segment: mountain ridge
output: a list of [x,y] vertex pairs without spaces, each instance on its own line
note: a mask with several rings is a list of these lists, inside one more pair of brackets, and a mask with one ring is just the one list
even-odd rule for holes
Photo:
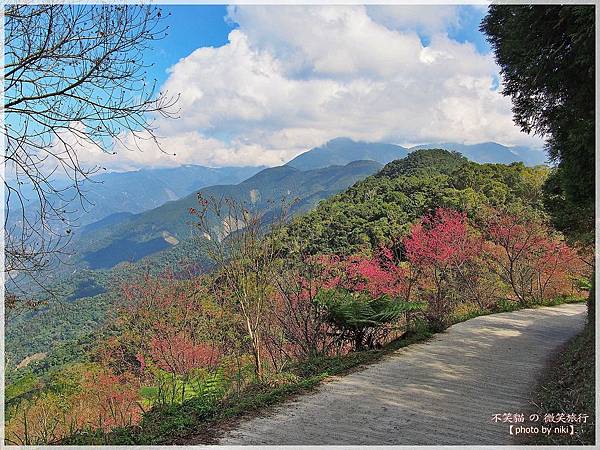
[[438,148],[459,152],[474,162],[483,163],[497,163],[508,164],[519,161],[531,166],[545,164],[547,157],[543,151],[523,146],[510,147],[492,141],[488,141],[475,144],[464,144],[448,142],[419,144],[411,147],[404,147],[396,144],[380,142],[355,141],[346,137],[339,137],[328,141],[320,146],[311,149],[298,155],[285,164],[303,170],[310,170],[321,167],[338,164],[345,164],[357,160],[373,160],[383,164],[406,157],[409,153],[419,149],[433,149]]
[[303,170],[310,170],[325,167],[332,165],[345,165],[353,161],[364,160],[372,160],[380,163],[385,164],[393,160],[405,157],[408,153],[408,149],[394,144],[357,141],[344,137],[338,137],[298,155],[285,164]]
[[[142,169],[136,171],[103,173],[92,176],[79,187],[83,196],[81,199],[72,181],[58,180],[56,187],[62,194],[49,196],[49,201],[57,206],[66,202],[62,199],[67,199],[70,213],[68,219],[72,226],[83,227],[117,213],[137,213],[157,207],[167,201],[177,199],[203,187],[221,184],[238,183],[262,170],[265,166],[250,166],[214,168],[198,165],[185,165],[172,168]],[[22,187],[24,197],[30,200],[24,204],[26,208],[36,201],[37,195],[26,185]],[[14,217],[19,217],[20,205],[17,199],[12,198],[9,206],[15,210]]]

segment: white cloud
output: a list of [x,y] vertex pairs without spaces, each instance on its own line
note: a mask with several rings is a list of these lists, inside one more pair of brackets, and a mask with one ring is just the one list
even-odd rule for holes
[[458,5],[370,5],[366,7],[368,15],[375,21],[382,24],[391,29],[402,31],[411,30],[429,34],[443,32],[449,27],[457,27],[459,23]]
[[267,50],[283,62],[288,77],[308,73],[326,76],[347,78],[356,76],[379,77],[389,77],[394,75],[402,64],[408,63],[416,57],[421,49],[420,39],[415,32],[397,33],[377,23],[370,18],[364,6],[330,6],[308,7],[287,6],[281,7],[233,7],[229,8],[229,17],[239,25],[241,30],[247,35],[253,48]]
[[222,141],[214,138],[206,137],[196,131],[182,131],[170,136],[165,137],[160,140],[160,149],[152,139],[135,139],[130,135],[124,137],[125,146],[117,146],[117,156],[102,151],[95,146],[91,145],[80,146],[78,154],[80,163],[86,168],[95,165],[110,170],[123,171],[136,170],[142,167],[173,167],[185,164],[199,164],[214,167],[249,165],[265,165],[269,166],[280,165],[289,159],[289,153],[285,151],[266,150],[261,145],[251,142],[247,142],[237,139],[226,144]]
[[[510,145],[540,144],[538,140],[520,133],[512,121],[510,101],[494,89],[494,79],[499,74],[492,56],[479,54],[472,44],[452,41],[444,30],[458,24],[455,6],[430,7],[296,6],[282,7],[240,6],[229,9],[229,18],[239,24],[239,28],[231,32],[228,44],[217,48],[199,48],[173,66],[163,89],[181,93],[181,119],[158,122],[165,149],[177,155],[169,157],[145,143],[144,152],[119,151],[118,166],[169,165],[192,163],[214,165],[280,164],[311,147],[338,136],[348,136],[356,139],[393,142],[418,142],[453,141],[471,143],[491,140]],[[429,44],[424,46],[416,32],[429,32]]]

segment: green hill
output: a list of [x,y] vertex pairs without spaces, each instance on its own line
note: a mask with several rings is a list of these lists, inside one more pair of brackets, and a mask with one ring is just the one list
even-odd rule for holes
[[494,142],[485,142],[476,144],[443,143],[433,144],[425,144],[412,147],[408,150],[412,151],[420,149],[439,148],[460,153],[474,162],[483,163],[496,163],[509,164],[515,162],[522,162],[526,165],[531,166],[546,164],[547,160],[547,155],[542,149],[538,150],[523,146],[508,147]]
[[288,228],[287,234],[305,245],[310,253],[326,253],[349,254],[357,252],[366,247],[374,248],[381,243],[390,244],[389,237],[402,235],[418,217],[438,207],[447,207],[473,213],[483,206],[524,205],[542,210],[541,186],[549,170],[546,166],[528,167],[522,163],[502,164],[480,164],[470,161],[458,153],[440,149],[412,151],[406,158],[389,163],[380,172],[357,183],[345,191],[322,202],[311,212],[295,219]]

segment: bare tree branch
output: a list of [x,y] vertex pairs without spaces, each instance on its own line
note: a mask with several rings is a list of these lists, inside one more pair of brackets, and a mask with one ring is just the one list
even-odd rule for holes
[[77,200],[85,211],[85,198],[82,184],[101,169],[97,166],[87,167],[81,162],[81,152],[93,147],[109,154],[116,154],[115,149],[136,150],[136,139],[150,139],[160,147],[153,121],[156,117],[175,118],[177,112],[174,108],[179,96],[156,91],[156,80],[149,80],[144,56],[154,41],[164,38],[167,31],[160,8],[151,6],[107,5],[6,5],[4,10],[5,20],[4,108],[5,120],[2,130],[6,144],[4,156],[5,218],[5,272],[19,290],[19,279],[25,276],[29,283],[65,253],[74,222],[72,203]]

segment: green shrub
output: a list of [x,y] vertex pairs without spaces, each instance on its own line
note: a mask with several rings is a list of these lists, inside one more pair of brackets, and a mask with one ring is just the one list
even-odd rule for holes
[[506,299],[499,299],[497,303],[495,305],[493,309],[493,312],[510,312],[515,311],[522,308],[523,306],[516,302]]
[[392,326],[408,312],[422,309],[422,305],[418,303],[407,302],[385,295],[375,298],[364,292],[353,292],[343,289],[324,289],[319,292],[315,300],[325,307],[327,314],[327,319],[336,329],[338,333],[338,339],[352,343],[354,350],[372,349],[382,345],[382,338],[387,332],[380,333],[384,327]]

